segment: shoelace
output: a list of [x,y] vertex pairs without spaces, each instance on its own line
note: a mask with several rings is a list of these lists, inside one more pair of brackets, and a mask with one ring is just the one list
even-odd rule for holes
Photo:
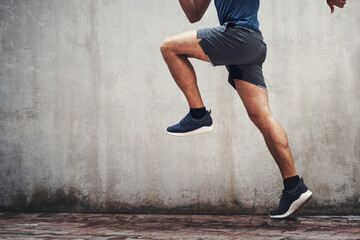
[[279,207],[280,209],[281,204],[282,206],[284,194],[284,190],[283,190],[281,195],[280,196],[280,202]]
[[180,122],[180,124],[183,124],[188,118],[190,114],[189,112]]
[[281,206],[283,201],[283,195],[281,195],[280,197],[279,210]]

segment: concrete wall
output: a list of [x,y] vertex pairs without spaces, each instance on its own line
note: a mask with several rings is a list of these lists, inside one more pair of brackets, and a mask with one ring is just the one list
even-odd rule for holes
[[[224,67],[213,67],[209,64],[194,60],[200,88],[207,107],[211,109],[216,129],[210,134],[181,138],[168,136],[165,132],[166,127],[179,121],[188,111],[185,99],[172,80],[159,51],[160,44],[166,37],[188,30],[218,25],[213,3],[201,22],[194,25],[188,23],[177,1],[159,0],[50,1],[40,0],[0,0],[0,205],[2,210],[73,211],[215,213],[264,213],[277,206],[282,187],[280,174],[260,134],[250,121],[236,92],[227,83],[227,73]],[[304,212],[359,213],[360,191],[360,14],[360,1],[349,1],[344,10],[337,9],[333,15],[324,1],[263,0],[259,16],[261,29],[268,46],[268,54],[264,69],[272,109],[287,132],[297,169],[314,193],[313,199]]]

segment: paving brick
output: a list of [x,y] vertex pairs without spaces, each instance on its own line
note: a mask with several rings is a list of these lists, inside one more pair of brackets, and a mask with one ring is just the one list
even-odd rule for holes
[[237,225],[240,226],[251,226],[252,218],[248,216],[244,215],[241,215],[237,217]]
[[204,224],[207,220],[206,218],[208,217],[205,215],[194,215],[192,216],[191,217],[191,223]]

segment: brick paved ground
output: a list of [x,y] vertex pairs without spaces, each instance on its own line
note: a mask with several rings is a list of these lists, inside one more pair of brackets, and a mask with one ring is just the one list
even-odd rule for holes
[[299,216],[286,220],[272,220],[265,216],[246,216],[192,215],[167,215],[145,214],[92,214],[70,213],[0,213],[0,239],[130,239],[223,239],[337,239],[360,239],[360,216]]

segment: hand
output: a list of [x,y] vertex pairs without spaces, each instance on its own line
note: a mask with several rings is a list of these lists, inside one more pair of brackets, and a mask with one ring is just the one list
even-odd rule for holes
[[346,0],[327,0],[327,4],[329,5],[331,9],[331,13],[333,13],[335,9],[334,6],[336,6],[340,8],[343,8],[346,3]]

